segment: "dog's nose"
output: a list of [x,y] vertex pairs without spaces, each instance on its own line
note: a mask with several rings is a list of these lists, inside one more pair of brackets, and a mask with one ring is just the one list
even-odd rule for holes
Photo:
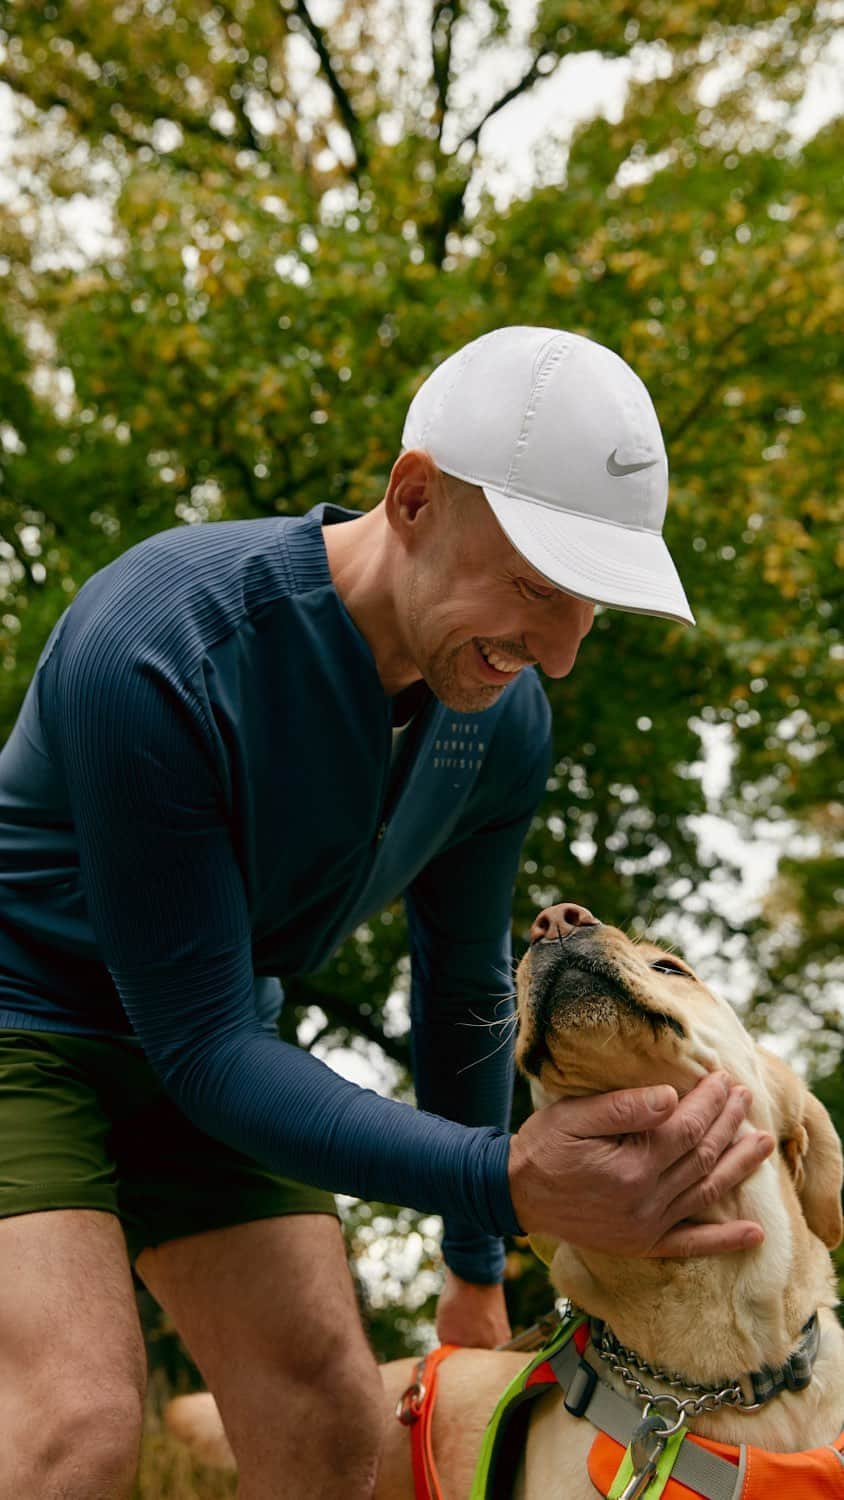
[[565,902],[546,908],[537,916],[530,930],[530,942],[534,943],[543,940],[552,940],[568,937],[577,927],[596,926],[602,925],[588,909],[570,902]]

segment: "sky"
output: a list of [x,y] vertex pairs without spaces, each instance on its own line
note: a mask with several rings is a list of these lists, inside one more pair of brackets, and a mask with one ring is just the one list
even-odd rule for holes
[[[481,179],[502,203],[527,188],[535,178],[535,162],[542,157],[543,145],[550,137],[565,137],[577,123],[601,115],[613,122],[620,119],[630,80],[642,81],[659,72],[664,60],[658,47],[635,48],[633,58],[607,59],[594,52],[566,58],[553,75],[494,117],[485,128],[482,140],[484,159]],[[814,66],[806,92],[791,121],[791,132],[797,144],[816,134],[823,124],[844,111],[844,28],[825,57]],[[706,103],[714,102],[732,70],[712,67]],[[506,72],[499,81],[506,87]]]

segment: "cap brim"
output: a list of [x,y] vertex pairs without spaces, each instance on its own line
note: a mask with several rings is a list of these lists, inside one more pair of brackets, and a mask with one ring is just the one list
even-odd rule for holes
[[496,518],[512,544],[536,570],[561,589],[589,601],[632,612],[658,616],[687,624],[695,623],[674,563],[660,534],[626,527],[560,510],[556,507],[504,494],[483,486],[484,493]]

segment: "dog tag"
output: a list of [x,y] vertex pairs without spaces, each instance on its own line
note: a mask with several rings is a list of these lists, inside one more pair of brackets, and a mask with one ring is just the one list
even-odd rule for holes
[[650,1485],[656,1473],[656,1467],[665,1445],[665,1434],[668,1424],[658,1413],[651,1413],[638,1423],[631,1436],[630,1451],[634,1472],[629,1482],[620,1495],[618,1500],[640,1500]]

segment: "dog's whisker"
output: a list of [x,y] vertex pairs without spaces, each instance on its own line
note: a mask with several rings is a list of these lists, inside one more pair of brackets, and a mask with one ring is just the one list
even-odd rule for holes
[[[509,1045],[516,1030],[516,1025],[514,1024],[512,1029],[492,1052],[466,1065],[462,1068],[458,1070],[458,1076],[473,1067],[490,1060],[498,1054],[505,1047]],[[515,1017],[511,1019],[515,1022]]]
[[512,983],[514,979],[517,966],[517,961],[513,959],[508,969],[498,966],[494,966],[489,972],[496,978],[506,982]]
[[517,993],[515,989],[502,996],[496,1003],[493,1009],[497,1010],[504,1004],[516,999]]
[[512,1022],[513,1018],[512,1014],[492,1020],[485,1020],[475,1012],[470,1010],[470,1014],[476,1018],[472,1021],[459,1021],[454,1024],[463,1027],[491,1029],[494,1027],[502,1027]]
[[516,995],[516,971],[511,972],[511,974],[505,974],[504,969],[493,969],[492,973],[494,977],[507,987],[509,995]]

